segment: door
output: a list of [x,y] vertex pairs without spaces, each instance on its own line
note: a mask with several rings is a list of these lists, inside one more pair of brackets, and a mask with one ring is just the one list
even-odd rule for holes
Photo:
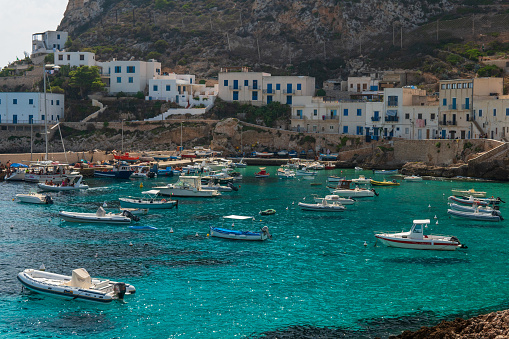
[[456,109],[457,105],[456,107],[456,98],[452,98],[452,109]]
[[443,130],[441,131],[442,139],[444,139],[446,138],[446,130]]
[[443,114],[443,120],[442,124],[445,125],[446,125],[446,114]]
[[257,86],[257,80],[253,80],[253,89],[258,89]]
[[13,124],[17,124],[17,115],[13,115]]
[[267,93],[271,94],[272,92],[272,84],[267,84]]
[[461,139],[465,139],[465,135],[466,135],[464,130],[462,130],[461,133]]
[[33,115],[29,115],[29,124],[33,124]]
[[234,80],[233,83],[233,89],[239,89],[238,82],[238,80]]
[[292,88],[292,84],[290,83],[291,84],[287,84],[287,92],[288,94],[292,94],[293,92]]
[[452,124],[455,125],[456,125],[456,114],[453,114],[452,117]]
[[418,140],[421,140],[422,138],[422,130],[420,129],[418,129]]
[[471,98],[465,98],[465,109],[469,109],[469,99]]
[[426,139],[430,139],[430,131],[428,128],[426,131]]

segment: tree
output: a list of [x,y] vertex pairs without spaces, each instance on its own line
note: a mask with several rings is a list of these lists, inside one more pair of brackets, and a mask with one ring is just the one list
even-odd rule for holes
[[501,69],[494,65],[488,65],[481,68],[477,71],[477,74],[481,77],[500,77],[502,74],[502,69]]
[[81,98],[85,98],[89,91],[100,91],[104,89],[104,83],[101,81],[99,68],[95,66],[90,67],[88,66],[81,66],[74,70],[69,73],[70,78],[69,87],[79,88]]
[[44,59],[44,63],[47,64],[54,63],[54,54],[52,53],[48,54],[47,54]]
[[326,94],[325,90],[321,89],[318,89],[316,92],[316,96],[321,97],[326,96]]
[[156,51],[160,53],[164,53],[169,46],[168,42],[167,42],[164,40],[158,40],[154,43],[154,47]]

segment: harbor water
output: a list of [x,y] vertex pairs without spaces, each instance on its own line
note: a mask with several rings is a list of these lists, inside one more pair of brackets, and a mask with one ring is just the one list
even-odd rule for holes
[[[509,277],[507,271],[509,228],[506,221],[491,223],[450,218],[447,214],[447,198],[454,188],[485,190],[491,196],[509,199],[506,183],[427,180],[420,182],[404,182],[398,187],[375,187],[379,197],[359,199],[344,212],[332,213],[301,211],[297,202],[311,202],[314,194],[322,197],[328,194],[326,179],[331,174],[354,178],[362,174],[382,181],[385,176],[366,171],[343,170],[321,171],[315,179],[278,179],[275,167],[267,167],[270,178],[254,179],[257,166],[238,170],[245,176],[238,192],[223,193],[221,197],[196,199],[180,198],[178,209],[151,211],[136,224],[158,227],[156,231],[131,231],[124,225],[83,224],[64,222],[57,217],[58,211],[94,212],[106,202],[106,212],[118,211],[118,197],[137,196],[154,186],[175,182],[178,178],[162,178],[139,180],[87,179],[90,189],[81,192],[53,193],[54,205],[33,205],[13,201],[15,195],[35,188],[35,184],[0,182],[0,209],[2,213],[0,244],[0,338],[67,338],[72,336],[100,338],[217,338],[274,337],[283,334],[321,333],[326,337],[382,337],[457,317],[466,317],[506,308],[509,295]],[[42,263],[48,271],[69,275],[73,269],[83,267],[93,276],[128,282],[137,288],[136,294],[107,305],[58,299],[23,290],[15,276],[25,268],[38,268]],[[469,248],[450,252],[409,250],[386,247],[375,240],[374,231],[409,231],[413,219],[432,219],[426,232],[455,236]],[[266,225],[274,239],[263,242],[232,241],[207,237],[210,226],[232,227],[236,229],[257,230]],[[230,214],[255,216],[254,222],[227,222],[221,217]],[[271,208],[277,211],[275,215],[259,216],[259,211]],[[504,217],[509,207],[502,204],[501,210]]]

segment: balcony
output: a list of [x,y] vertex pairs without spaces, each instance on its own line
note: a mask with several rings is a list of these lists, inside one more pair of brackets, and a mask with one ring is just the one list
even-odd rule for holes
[[448,109],[451,110],[456,110],[457,109],[457,105],[453,104],[455,105],[452,104],[450,105],[448,105]]
[[295,94],[295,90],[287,91],[289,90],[283,90],[283,94]]
[[386,116],[385,118],[385,122],[397,122],[399,121],[399,117],[397,116]]
[[440,120],[439,125],[444,126],[455,126],[457,125],[457,121],[453,120],[455,121],[441,121]]
[[461,106],[462,110],[469,110],[470,108],[470,104],[462,104]]
[[262,89],[257,86],[256,87],[254,86],[248,86],[248,89],[251,90],[260,90]]
[[275,94],[275,90],[273,89],[268,90],[270,89],[264,89],[263,92],[265,94]]
[[229,89],[232,90],[239,90],[243,87],[241,86],[229,86]]
[[380,117],[379,116],[377,117],[371,117],[371,121],[376,122],[376,121],[380,121]]
[[397,101],[388,101],[388,102],[387,106],[390,107],[397,107],[399,106]]

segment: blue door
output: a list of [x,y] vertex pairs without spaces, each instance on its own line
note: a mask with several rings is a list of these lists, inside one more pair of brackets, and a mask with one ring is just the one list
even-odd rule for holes
[[293,90],[292,92],[292,84],[287,84],[287,92],[288,94],[292,94]]
[[29,115],[29,124],[33,124],[33,115]]
[[456,109],[456,98],[452,98],[452,109]]
[[292,103],[292,96],[288,95],[286,100],[286,104],[291,105]]
[[17,115],[13,115],[13,124],[17,124]]
[[465,98],[465,109],[469,109],[469,98]]
[[445,139],[446,135],[446,130],[443,130],[441,131],[442,135],[442,139]]
[[272,94],[272,84],[267,84],[267,93]]
[[234,91],[233,94],[233,100],[235,101],[239,100],[239,93],[238,91]]
[[238,80],[234,80],[233,83],[233,89],[239,89],[238,82]]
[[253,80],[253,89],[258,89],[257,86],[257,80]]

